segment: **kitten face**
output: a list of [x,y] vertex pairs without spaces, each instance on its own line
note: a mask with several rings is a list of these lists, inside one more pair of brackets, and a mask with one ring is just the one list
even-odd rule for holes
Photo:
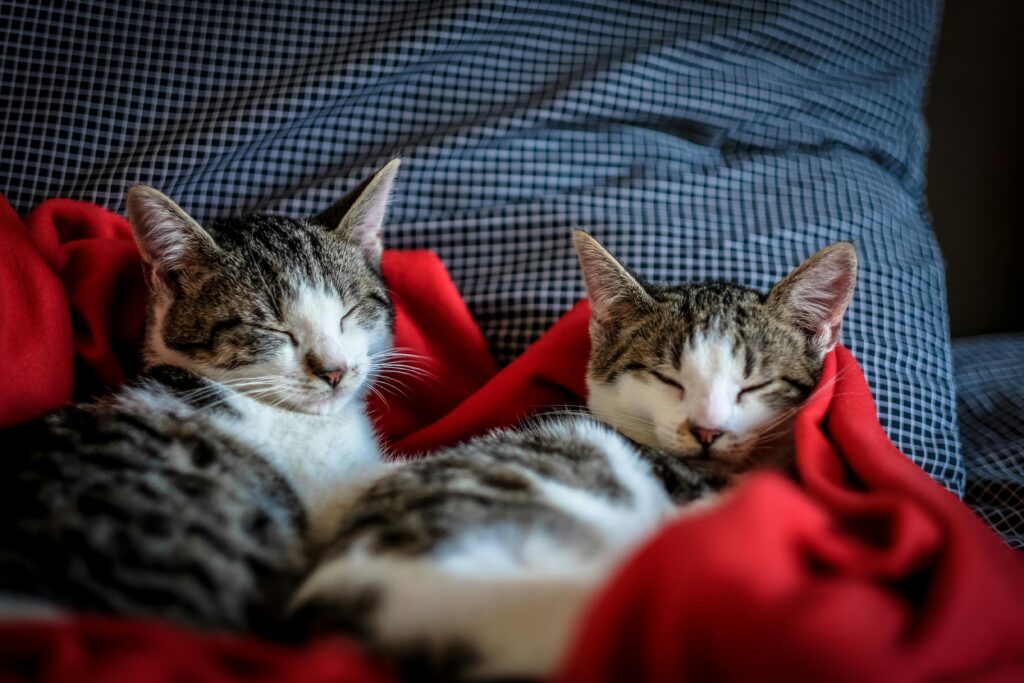
[[273,406],[316,414],[334,413],[360,392],[381,363],[375,357],[390,348],[393,312],[380,271],[380,228],[398,162],[393,162],[325,213],[305,221],[257,214],[218,222],[204,229],[167,198],[150,188],[132,188],[128,202],[129,215],[152,288],[145,354],[148,365],[164,363],[184,367]]
[[728,283],[706,283],[669,287],[649,285],[635,278],[590,236],[578,231],[575,239],[592,305],[591,335],[592,351],[588,375],[588,406],[596,416],[637,442],[683,457],[717,461],[729,465],[744,465],[758,445],[788,429],[791,418],[817,382],[825,355],[838,341],[839,324],[851,296],[857,259],[851,244],[842,243],[823,249],[766,294]]
[[[742,462],[767,430],[786,427],[776,423],[804,400],[816,381],[821,363],[809,354],[793,352],[805,346],[804,340],[793,330],[772,321],[755,292],[723,285],[697,285],[657,291],[651,307],[613,338],[604,335],[594,349],[588,380],[590,410],[635,441],[684,457],[714,459],[734,464]],[[737,317],[745,319],[743,326],[736,324]]]

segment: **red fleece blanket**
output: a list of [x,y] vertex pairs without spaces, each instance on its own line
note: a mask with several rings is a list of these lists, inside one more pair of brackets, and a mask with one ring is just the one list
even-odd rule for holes
[[[1024,561],[1006,547],[960,502],[908,461],[883,434],[863,374],[850,354],[840,347],[828,359],[819,389],[799,416],[795,428],[800,486],[768,473],[748,477],[721,505],[701,515],[676,522],[639,550],[592,603],[556,679],[563,681],[759,680],[1024,681]],[[144,292],[138,258],[125,220],[93,205],[66,200],[46,201],[23,221],[0,200],[0,425],[17,423],[122,382],[131,376],[141,335]],[[388,252],[383,263],[397,307],[397,344],[426,357],[425,366],[439,380],[413,379],[385,405],[373,406],[380,431],[398,451],[412,453],[455,442],[495,426],[512,424],[538,407],[580,401],[588,349],[586,304],[577,305],[509,367],[498,370],[481,335],[438,259],[429,252]],[[140,620],[82,617],[0,623],[0,681],[258,681],[390,681],[389,671],[340,639],[287,648],[251,639],[199,634]]]

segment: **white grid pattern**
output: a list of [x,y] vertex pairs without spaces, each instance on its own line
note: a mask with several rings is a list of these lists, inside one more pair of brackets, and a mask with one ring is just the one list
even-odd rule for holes
[[1024,333],[956,339],[953,344],[957,381],[959,417],[967,479],[965,501],[1014,548],[1024,550]]
[[250,209],[313,214],[396,152],[405,157],[386,238],[393,248],[434,248],[444,260],[501,362],[510,360],[583,293],[569,239],[571,226],[585,225],[636,270],[658,282],[714,277],[765,287],[820,246],[838,239],[852,239],[862,253],[863,273],[843,337],[863,365],[877,399],[882,421],[899,447],[951,489],[962,492],[963,472],[957,435],[941,258],[922,209],[922,157],[927,136],[919,112],[938,10],[931,0],[723,2],[605,0],[486,2],[468,0],[310,3],[44,2],[17,0],[1,3],[0,189],[22,213],[44,198],[69,195],[122,210],[124,190],[135,181],[156,185],[202,220]]

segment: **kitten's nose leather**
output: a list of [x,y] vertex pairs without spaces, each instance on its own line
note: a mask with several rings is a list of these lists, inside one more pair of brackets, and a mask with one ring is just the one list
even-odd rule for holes
[[720,430],[694,426],[689,429],[698,442],[704,446],[709,446],[715,442],[724,432]]
[[317,374],[319,377],[329,384],[332,388],[336,388],[339,384],[345,372],[345,368],[341,367],[331,370],[324,370]]

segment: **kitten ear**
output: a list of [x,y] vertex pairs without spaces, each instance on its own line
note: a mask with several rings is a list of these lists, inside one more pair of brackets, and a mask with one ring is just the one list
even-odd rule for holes
[[808,259],[773,287],[768,296],[768,303],[780,314],[788,317],[808,334],[811,350],[823,356],[838,344],[840,325],[855,288],[857,267],[857,254],[852,242],[838,242],[822,249]]
[[389,162],[373,176],[367,179],[326,210],[309,220],[321,225],[360,247],[366,256],[372,263],[379,265],[383,248],[381,233],[388,200],[400,165],[400,160],[396,158]]
[[623,319],[651,302],[650,296],[639,281],[606,250],[597,240],[581,229],[575,229],[573,237],[591,307],[591,335],[612,333],[621,326]]
[[142,184],[129,189],[126,200],[127,212],[134,237],[144,261],[148,268],[164,281],[184,276],[186,281],[197,276],[208,269],[219,250],[213,238],[177,204],[156,189]]

